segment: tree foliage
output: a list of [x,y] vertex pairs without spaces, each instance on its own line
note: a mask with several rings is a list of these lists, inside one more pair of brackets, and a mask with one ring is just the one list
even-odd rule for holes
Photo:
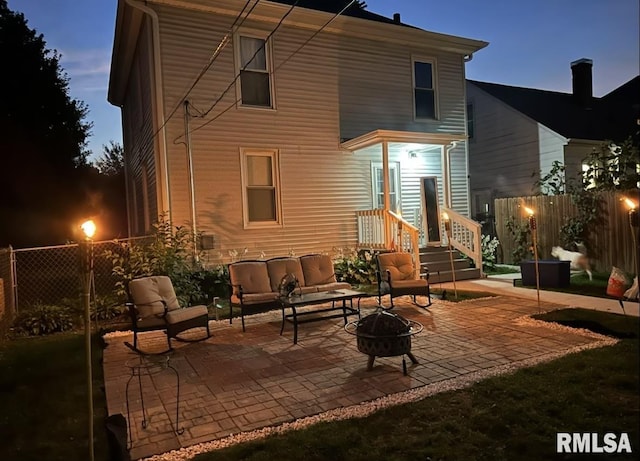
[[0,187],[0,245],[21,246],[63,242],[71,236],[71,223],[81,215],[85,201],[79,179],[87,166],[86,142],[92,125],[84,120],[88,111],[83,102],[70,98],[68,92],[69,82],[60,65],[60,55],[55,51],[49,50],[42,35],[29,27],[24,15],[10,10],[5,0],[0,0],[0,60],[4,65],[0,77],[0,149],[4,173]]
[[124,149],[120,144],[111,140],[108,146],[104,144],[102,154],[95,162],[96,167],[100,173],[108,177],[115,177],[124,176]]
[[575,177],[567,174],[565,165],[560,162],[554,162],[548,174],[541,177],[535,184],[544,195],[555,195],[566,194],[570,195],[577,209],[577,215],[565,217],[565,221],[560,230],[561,242],[564,247],[570,249],[576,249],[578,243],[583,243],[592,254],[597,254],[598,250],[591,243],[594,232],[604,221],[607,211],[601,198],[601,193],[607,191],[628,191],[633,190],[637,192],[640,179],[638,146],[630,136],[623,142],[619,144],[608,142],[602,144],[599,149],[595,149],[582,161],[586,167],[581,177]]
[[101,239],[120,238],[127,235],[127,212],[124,167],[124,149],[118,142],[110,141],[108,145],[102,145],[102,154],[94,162],[94,166],[90,167],[84,182],[85,194],[88,199],[86,209],[87,213],[95,218],[101,226]]

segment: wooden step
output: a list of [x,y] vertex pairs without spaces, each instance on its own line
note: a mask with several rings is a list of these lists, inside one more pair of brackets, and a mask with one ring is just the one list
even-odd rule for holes
[[[449,282],[453,282],[453,276],[450,270],[449,271],[429,272],[429,285],[436,287],[438,283]],[[476,279],[480,279],[480,270],[476,268],[467,268],[458,271],[457,269],[455,272],[455,277],[456,281]]]
[[[425,262],[421,263],[421,271],[426,270],[430,272],[442,272],[451,270],[451,261],[448,259],[432,262]],[[470,260],[463,258],[453,259],[453,265],[456,270],[460,270],[465,269],[470,267]]]

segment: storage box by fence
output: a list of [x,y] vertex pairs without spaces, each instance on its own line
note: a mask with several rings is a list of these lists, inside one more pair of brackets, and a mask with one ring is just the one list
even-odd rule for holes
[[[538,230],[538,244],[541,259],[552,259],[551,254],[552,246],[561,246],[560,229],[567,217],[577,216],[577,209],[567,194],[558,196],[535,196],[495,199],[496,232],[502,248],[497,256],[500,263],[514,264],[512,253],[516,246],[514,238],[506,228],[506,223],[512,216],[523,225],[528,220],[524,210],[525,206],[535,210]],[[631,273],[635,273],[633,253],[638,251],[637,245],[634,241],[629,223],[628,211],[621,199],[626,195],[638,201],[637,190],[627,195],[613,192],[603,194],[605,215],[603,224],[592,230],[594,246],[588,255],[594,269],[601,271],[610,271],[613,265]]]

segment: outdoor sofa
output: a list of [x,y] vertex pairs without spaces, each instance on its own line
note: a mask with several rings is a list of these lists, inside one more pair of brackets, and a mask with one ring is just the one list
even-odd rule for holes
[[[295,290],[295,294],[303,294],[351,288],[351,284],[337,281],[334,270],[333,262],[328,255],[316,254],[297,257],[280,257],[267,260],[254,260],[240,261],[229,264],[230,291],[230,307],[240,307],[243,332],[245,329],[244,314],[265,311],[282,307],[279,301],[281,281],[290,274],[294,275],[297,281]],[[229,322],[232,323],[232,315]]]

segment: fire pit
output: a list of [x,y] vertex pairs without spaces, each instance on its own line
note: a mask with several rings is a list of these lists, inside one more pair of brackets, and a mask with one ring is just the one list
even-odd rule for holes
[[412,320],[408,320],[399,315],[383,310],[379,310],[357,321],[349,322],[345,327],[345,331],[357,337],[357,347],[359,351],[369,356],[367,370],[371,371],[376,357],[382,357],[403,356],[403,374],[407,374],[405,355],[415,364],[419,363],[411,351],[411,336],[420,332],[424,328],[421,324]]

